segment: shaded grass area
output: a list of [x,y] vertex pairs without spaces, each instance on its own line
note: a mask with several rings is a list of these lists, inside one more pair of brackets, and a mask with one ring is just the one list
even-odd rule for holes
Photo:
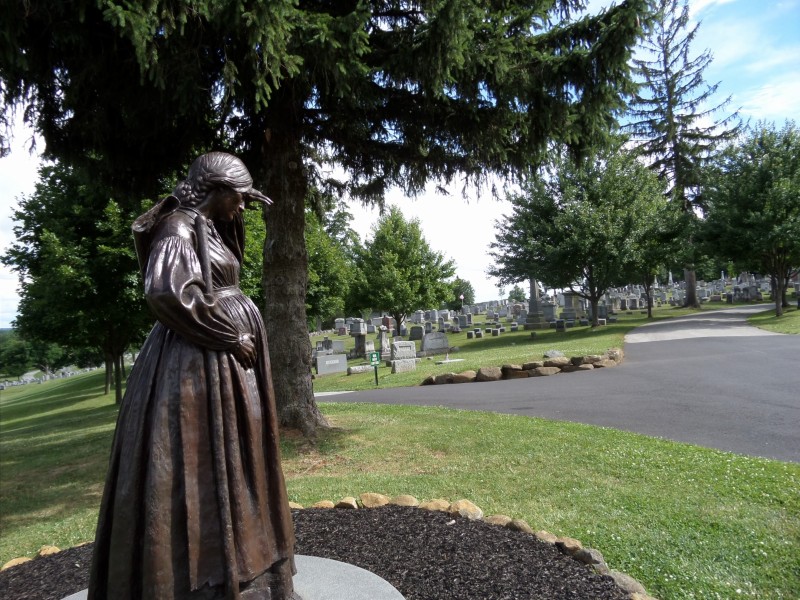
[[[602,551],[610,566],[633,575],[661,600],[680,598],[796,598],[800,576],[800,465],[736,455],[604,428],[516,416],[433,408],[325,403],[320,407],[336,427],[322,434],[313,446],[294,432],[283,433],[283,461],[290,499],[305,504],[373,491],[391,495],[409,493],[421,498],[472,499],[488,514],[501,513],[527,520],[534,528],[574,537]],[[45,543],[65,547],[92,539],[116,413],[112,396],[102,395],[102,373],[4,391],[0,397],[0,514],[2,518],[0,564],[15,556],[32,555]]]
[[6,389],[0,393],[0,532],[0,561],[4,562],[15,555],[29,555],[43,545],[50,544],[70,546],[92,538],[95,524],[117,411],[112,394],[104,395],[104,373],[99,371],[66,379]]
[[780,317],[776,317],[774,309],[768,310],[748,318],[748,323],[752,325],[760,328],[778,333],[791,334],[800,335],[800,312],[795,305],[784,309],[784,314]]

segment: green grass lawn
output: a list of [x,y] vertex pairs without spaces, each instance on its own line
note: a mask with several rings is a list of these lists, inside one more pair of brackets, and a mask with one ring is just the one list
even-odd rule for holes
[[[284,467],[290,499],[305,504],[373,491],[390,495],[409,493],[420,498],[473,499],[487,514],[500,513],[527,520],[534,528],[577,538],[602,552],[610,566],[633,575],[661,600],[692,598],[730,598],[797,599],[800,586],[800,465],[746,457],[604,428],[506,415],[430,408],[324,403],[320,408],[336,427],[312,445],[293,435],[283,436]],[[45,543],[66,547],[92,539],[116,415],[112,395],[102,395],[103,372],[0,391],[0,565],[15,556],[31,556]],[[625,331],[642,321],[638,315],[625,315],[618,324],[600,331],[572,330],[558,337],[548,331],[532,343],[528,333],[476,341],[493,342],[483,353],[465,347],[459,355],[477,364],[512,362],[553,347],[569,353],[599,353],[609,346],[620,346]],[[779,322],[796,323],[800,313],[792,310]],[[424,375],[419,369],[408,385],[415,385]],[[373,375],[357,376],[374,386]],[[331,376],[315,380],[317,390]],[[396,381],[384,373],[383,386]]]
[[796,301],[793,306],[784,309],[784,313],[780,318],[775,316],[775,310],[771,309],[748,318],[748,323],[757,327],[779,333],[800,335],[800,310],[797,310]]
[[0,395],[0,564],[15,556],[30,555],[43,545],[54,543],[62,548],[92,539],[117,412],[112,395],[103,395],[104,372],[99,371],[67,379],[6,389]]

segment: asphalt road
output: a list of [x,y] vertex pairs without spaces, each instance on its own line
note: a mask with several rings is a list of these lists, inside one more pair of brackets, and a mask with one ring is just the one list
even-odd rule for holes
[[317,397],[318,401],[355,402],[441,406],[460,409],[481,410],[600,425],[742,454],[800,463],[800,336],[768,333],[745,324],[747,315],[766,309],[760,305],[709,312],[639,327],[626,337],[625,362],[614,368],[500,382],[380,389]]

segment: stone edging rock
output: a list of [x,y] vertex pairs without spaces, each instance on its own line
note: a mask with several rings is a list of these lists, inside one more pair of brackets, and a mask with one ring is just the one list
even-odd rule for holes
[[494,381],[544,376],[614,367],[622,362],[624,358],[624,350],[617,348],[612,348],[602,355],[590,355],[571,357],[565,357],[559,352],[547,352],[542,360],[533,361],[521,364],[507,364],[500,367],[493,366],[487,367],[481,367],[478,371],[470,370],[459,373],[444,373],[429,376],[419,385],[435,385]]
[[[585,565],[597,573],[612,577],[619,588],[628,595],[629,600],[655,600],[638,581],[626,574],[609,568],[600,552],[596,549],[584,547],[580,541],[573,538],[556,536],[544,530],[534,531],[526,521],[501,514],[485,516],[482,510],[469,500],[462,499],[452,503],[444,499],[436,499],[420,502],[412,495],[401,495],[391,498],[381,493],[362,493],[358,499],[348,496],[335,503],[330,500],[321,500],[307,508],[326,509],[343,509],[348,510],[377,508],[388,505],[394,505],[446,512],[454,516],[475,520],[482,520],[490,524],[533,535],[541,541],[555,546],[564,554]],[[290,508],[300,510],[306,507],[290,501]]]
[[[336,503],[330,500],[322,500],[308,507],[318,509],[370,509],[388,505],[403,506],[445,512],[455,517],[462,517],[471,520],[482,520],[490,524],[533,535],[540,541],[556,546],[562,553],[585,565],[597,573],[612,577],[619,588],[628,595],[629,600],[657,600],[647,594],[645,588],[635,579],[621,572],[609,569],[601,553],[596,549],[584,547],[579,540],[567,537],[559,537],[544,530],[534,531],[526,521],[501,514],[485,516],[482,510],[469,500],[462,499],[452,503],[443,499],[435,499],[421,502],[411,495],[401,495],[391,498],[381,493],[361,493],[358,499],[351,496],[345,497]],[[61,551],[57,546],[43,546],[36,555],[37,558],[54,554]],[[28,557],[20,557],[9,561],[0,567],[1,571],[32,560]],[[303,510],[305,506],[289,501],[290,508],[294,510]]]

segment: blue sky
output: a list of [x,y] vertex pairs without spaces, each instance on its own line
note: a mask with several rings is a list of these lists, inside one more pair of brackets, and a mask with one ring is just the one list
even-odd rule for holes
[[[710,84],[720,82],[714,105],[731,96],[728,112],[738,109],[743,120],[764,120],[781,123],[790,118],[800,123],[800,0],[690,0],[692,20],[702,23],[692,49],[694,55],[709,48],[715,58],[704,74]],[[406,199],[399,193],[389,194],[388,203],[398,205],[408,218],[419,218],[425,238],[434,249],[455,260],[458,276],[471,282],[479,301],[498,299],[497,283],[484,274],[491,263],[486,251],[494,238],[494,221],[502,217],[509,207],[503,202],[492,200],[488,194],[473,193],[465,201],[456,185],[449,197],[436,194],[431,185],[429,191],[414,199]],[[36,178],[37,160],[25,150],[31,134],[18,125],[11,156],[0,159],[0,249],[4,250],[13,240],[11,213],[19,195],[31,193]],[[8,327],[17,312],[16,275],[0,265],[0,328]],[[353,206],[353,227],[364,236],[369,236],[371,227],[379,217],[377,211]],[[611,3],[604,0],[589,0],[589,11],[595,11]]]

